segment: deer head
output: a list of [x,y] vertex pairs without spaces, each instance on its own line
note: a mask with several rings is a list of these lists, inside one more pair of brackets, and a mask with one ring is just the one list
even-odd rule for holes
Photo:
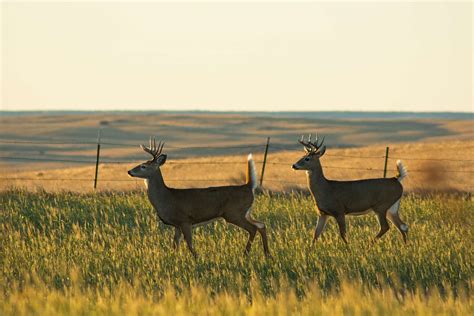
[[155,175],[157,170],[166,162],[167,154],[161,154],[164,146],[164,142],[159,142],[158,147],[156,144],[155,138],[150,138],[149,148],[144,145],[139,146],[146,152],[150,154],[153,158],[139,165],[128,171],[128,174],[133,177],[145,178],[149,178]]
[[318,144],[318,138],[317,134],[314,143],[311,139],[311,134],[310,134],[306,142],[303,135],[298,142],[304,146],[305,155],[292,166],[294,170],[309,170],[316,166],[320,166],[319,162],[319,158],[323,156],[327,146],[323,146],[324,138]]

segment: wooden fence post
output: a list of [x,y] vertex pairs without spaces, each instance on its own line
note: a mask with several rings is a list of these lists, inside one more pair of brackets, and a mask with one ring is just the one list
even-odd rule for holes
[[100,127],[98,131],[97,146],[96,163],[95,168],[95,172],[94,187],[94,191],[97,187],[98,173],[100,154],[100,150],[101,144],[100,145],[101,137],[101,129]]
[[387,170],[387,165],[389,153],[389,147],[386,147],[385,159],[384,166],[384,170],[383,177],[386,178]]
[[264,158],[262,168],[260,182],[260,187],[262,187],[263,183],[263,181],[265,169],[267,157],[269,146],[270,141],[270,137],[267,137],[267,141],[264,154]]

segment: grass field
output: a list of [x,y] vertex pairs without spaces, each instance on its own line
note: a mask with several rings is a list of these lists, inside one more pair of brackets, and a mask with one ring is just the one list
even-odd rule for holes
[[328,314],[368,315],[445,314],[469,315],[474,313],[472,301],[473,253],[473,203],[469,195],[406,195],[402,201],[401,216],[410,225],[409,242],[406,246],[393,226],[380,242],[372,245],[371,240],[379,228],[373,216],[349,218],[348,246],[341,241],[331,220],[323,237],[314,248],[310,243],[317,217],[312,200],[304,195],[259,195],[256,200],[255,217],[266,222],[273,259],[264,259],[259,237],[255,242],[249,258],[242,255],[247,235],[233,226],[218,222],[196,229],[194,236],[195,247],[200,256],[194,260],[183,243],[178,251],[172,249],[172,230],[159,223],[143,191],[120,193],[52,193],[11,190],[1,192],[0,233],[0,314],[134,314],[188,315],[193,314]]

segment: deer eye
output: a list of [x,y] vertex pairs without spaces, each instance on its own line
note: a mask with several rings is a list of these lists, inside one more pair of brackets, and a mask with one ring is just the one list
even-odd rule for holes
[[140,169],[141,168],[142,169],[146,169],[146,166],[145,165],[141,165]]
[[311,158],[307,157],[306,156],[305,161],[309,161],[310,159]]

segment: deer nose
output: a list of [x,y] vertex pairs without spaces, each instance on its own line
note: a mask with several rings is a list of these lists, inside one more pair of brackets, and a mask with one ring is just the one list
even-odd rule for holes
[[292,168],[296,170],[298,169],[295,163],[294,165],[293,163]]
[[128,175],[132,176],[130,169],[127,173],[128,173]]

